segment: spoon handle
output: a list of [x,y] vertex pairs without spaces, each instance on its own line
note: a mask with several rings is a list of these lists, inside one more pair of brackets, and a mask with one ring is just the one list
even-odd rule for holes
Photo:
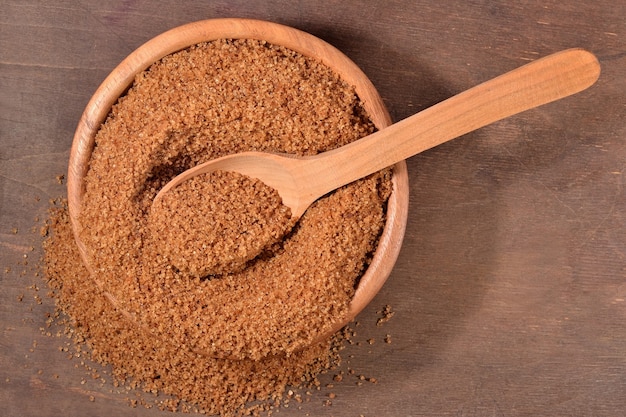
[[579,92],[592,85],[599,78],[600,66],[594,55],[581,49],[569,49],[542,58],[476,86],[378,132],[343,147],[311,158],[307,168],[314,177],[325,176],[329,181],[317,181],[328,189],[320,191],[320,195],[455,138],[507,117]]

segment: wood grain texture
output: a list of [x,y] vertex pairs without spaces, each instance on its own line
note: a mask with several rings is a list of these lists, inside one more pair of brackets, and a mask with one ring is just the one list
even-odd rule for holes
[[[344,351],[344,380],[327,389],[333,374],[322,376],[322,390],[313,392],[311,402],[281,410],[280,415],[453,416],[617,416],[626,410],[626,203],[624,191],[626,160],[626,55],[623,2],[495,1],[289,1],[250,2],[242,0],[202,2],[89,0],[81,2],[32,0],[0,3],[0,398],[5,416],[166,415],[155,409],[129,409],[126,400],[134,395],[100,382],[80,365],[81,358],[67,359],[65,336],[56,337],[57,328],[46,328],[46,313],[54,309],[34,265],[40,254],[38,228],[51,199],[66,192],[54,177],[65,172],[73,133],[84,107],[101,81],[126,55],[153,36],[187,22],[214,17],[248,17],[275,21],[312,33],[343,51],[363,69],[381,94],[394,120],[399,120],[478,83],[550,53],[575,46],[595,52],[603,68],[595,86],[575,96],[473,132],[462,141],[448,143],[408,160],[411,197],[406,235],[394,272],[373,302],[358,318],[356,342]],[[388,303],[396,313],[390,321],[376,327],[379,310]],[[378,381],[358,384],[360,374]],[[324,405],[330,391],[337,395],[330,405]],[[390,334],[392,344],[382,342]]]

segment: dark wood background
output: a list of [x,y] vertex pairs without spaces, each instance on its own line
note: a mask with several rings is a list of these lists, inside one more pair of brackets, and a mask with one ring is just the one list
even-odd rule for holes
[[[607,0],[443,1],[421,0],[360,1],[254,1],[36,0],[0,1],[0,375],[0,402],[3,416],[59,416],[164,415],[158,409],[128,408],[126,401],[136,395],[91,378],[78,357],[68,361],[64,336],[56,337],[57,328],[46,329],[46,313],[54,309],[35,267],[41,252],[38,231],[50,199],[66,193],[55,177],[65,172],[74,128],[88,99],[110,70],[140,44],[165,30],[195,20],[219,17],[246,17],[270,20],[311,32],[338,47],[362,67],[380,91],[394,119],[399,120],[478,83],[544,55],[570,47],[584,47],[598,55],[603,73],[596,85],[581,94],[501,122],[410,159],[410,213],[405,241],[397,266],[383,290],[359,318],[357,343],[343,351],[345,379],[329,389],[332,375],[322,376],[323,387],[311,394],[309,403],[280,410],[280,415],[367,416],[617,416],[626,414],[626,121],[626,7],[623,1]],[[389,304],[396,315],[382,326],[375,326],[379,310]],[[360,374],[377,380],[358,384]],[[327,405],[330,392],[337,396]]]

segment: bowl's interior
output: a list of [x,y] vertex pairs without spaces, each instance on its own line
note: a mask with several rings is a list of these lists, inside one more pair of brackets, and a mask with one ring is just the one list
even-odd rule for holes
[[[318,60],[335,71],[343,80],[354,86],[370,118],[379,130],[391,124],[391,119],[377,91],[367,77],[354,63],[338,50],[320,39],[299,30],[269,22],[244,19],[216,19],[192,23],[171,30],[150,40],[131,54],[114,69],[97,90],[86,107],[76,130],[70,156],[68,174],[68,202],[71,222],[78,248],[88,269],[87,249],[78,236],[81,230],[80,217],[81,203],[84,193],[84,179],[88,169],[97,131],[106,118],[112,106],[131,84],[137,74],[165,56],[195,44],[218,39],[253,39],[262,40],[291,49],[301,54]],[[338,322],[334,332],[350,321],[367,305],[380,289],[391,272],[400,250],[407,219],[408,197],[408,178],[406,165],[403,161],[393,167],[393,190],[388,202],[386,223],[371,263],[360,280],[350,307],[349,316]],[[107,294],[104,284],[92,273],[95,282]],[[115,299],[108,294],[110,300],[115,303]]]

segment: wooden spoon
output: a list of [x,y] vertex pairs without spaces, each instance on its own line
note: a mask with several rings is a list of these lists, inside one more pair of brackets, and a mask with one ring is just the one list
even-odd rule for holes
[[591,86],[599,78],[600,66],[594,55],[581,49],[570,49],[544,57],[465,91],[380,131],[345,146],[313,156],[297,157],[292,155],[255,152],[246,152],[230,155],[203,163],[180,174],[163,187],[157,195],[155,201],[180,183],[201,174],[216,171],[234,171],[260,180],[278,191],[285,205],[291,208],[292,217],[299,218],[314,201],[328,192],[443,143],[502,119],[579,92]]

